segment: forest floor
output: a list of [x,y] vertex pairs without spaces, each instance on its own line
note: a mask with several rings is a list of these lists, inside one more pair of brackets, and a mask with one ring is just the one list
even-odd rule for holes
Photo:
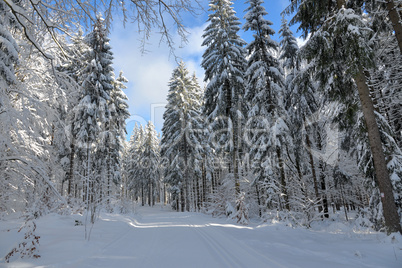
[[15,218],[0,221],[0,267],[172,267],[287,267],[327,267],[387,267],[402,267],[402,235],[387,236],[383,233],[373,232],[358,232],[340,222],[322,224],[311,229],[289,227],[282,223],[263,223],[252,222],[246,227],[224,218],[215,218],[201,213],[175,212],[169,208],[159,205],[152,207],[136,207],[134,214],[113,214],[101,213],[91,232],[89,241],[84,239],[85,225],[75,226],[75,220],[85,222],[84,216],[50,214],[36,220],[37,227],[36,234],[40,237],[38,254],[40,258],[27,258],[21,259],[14,255],[7,264],[4,256],[23,239],[24,234],[17,232],[22,223],[21,219]]

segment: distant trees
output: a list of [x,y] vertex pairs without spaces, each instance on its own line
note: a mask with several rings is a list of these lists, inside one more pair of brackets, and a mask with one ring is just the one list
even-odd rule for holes
[[199,185],[199,181],[201,177],[201,164],[203,160],[203,147],[199,138],[205,138],[200,134],[203,130],[203,121],[201,115],[202,96],[200,88],[196,80],[188,75],[188,71],[183,62],[180,62],[178,67],[174,70],[169,85],[169,92],[167,98],[168,103],[163,116],[164,120],[164,124],[162,129],[161,154],[165,161],[164,172],[164,182],[170,185],[170,191],[174,196],[173,202],[176,202],[176,209],[179,210],[178,201],[180,195],[180,201],[181,211],[185,210],[190,211],[190,198],[191,188],[194,184]]
[[147,202],[149,206],[153,206],[156,202],[160,202],[161,198],[162,179],[161,172],[160,142],[158,135],[153,124],[149,121],[145,127],[139,127],[136,125],[133,131],[130,141],[128,151],[126,155],[127,160],[127,180],[127,190],[130,197],[135,200],[140,200],[143,207]]

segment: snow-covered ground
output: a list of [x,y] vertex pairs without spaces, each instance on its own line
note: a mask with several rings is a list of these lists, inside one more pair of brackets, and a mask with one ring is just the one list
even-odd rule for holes
[[40,237],[39,258],[14,259],[8,264],[4,264],[4,256],[22,240],[23,234],[17,232],[22,220],[10,218],[6,221],[0,221],[0,267],[183,267],[310,267],[387,267],[402,267],[402,237],[398,235],[388,237],[382,233],[358,233],[340,223],[328,224],[324,227],[309,229],[288,227],[280,223],[269,223],[262,224],[252,223],[248,226],[242,226],[228,220],[198,213],[179,213],[159,205],[154,207],[139,207],[134,214],[124,215],[102,213],[92,229],[90,241],[84,240],[84,226],[75,226],[75,220],[85,221],[80,215],[65,216],[51,214],[37,220],[37,233]]

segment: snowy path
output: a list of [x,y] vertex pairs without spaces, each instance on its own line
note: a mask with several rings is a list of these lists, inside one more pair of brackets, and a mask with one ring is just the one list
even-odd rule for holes
[[[244,243],[225,233],[218,224],[211,224],[211,217],[194,213],[180,213],[153,208],[140,208],[137,219],[121,216],[121,221],[127,223],[128,227],[122,228],[121,233],[107,244],[96,254],[87,259],[69,263],[70,267],[125,267],[128,260],[133,267],[251,267],[283,267],[269,259]],[[237,226],[225,224],[231,228]],[[267,265],[274,264],[274,266]]]
[[[173,267],[287,267],[398,267],[402,267],[402,241],[391,243],[382,233],[368,234],[315,232],[301,228],[294,229],[280,225],[258,225],[242,226],[234,224],[225,219],[217,219],[210,216],[196,213],[179,213],[157,206],[153,208],[140,207],[135,215],[103,214],[94,226],[89,243],[83,239],[83,226],[73,226],[74,219],[70,216],[48,215],[38,222],[38,233],[41,237],[40,258],[19,260],[9,264],[5,267]],[[5,246],[2,241],[10,241],[11,233],[0,233],[0,256],[4,256]],[[0,221],[0,231],[4,227]]]

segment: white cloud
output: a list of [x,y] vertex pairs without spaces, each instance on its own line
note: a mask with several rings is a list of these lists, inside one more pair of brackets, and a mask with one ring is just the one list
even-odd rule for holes
[[[129,99],[130,112],[132,116],[130,119],[142,123],[152,119],[157,129],[160,130],[163,124],[162,115],[164,111],[163,107],[166,103],[166,98],[168,90],[168,83],[173,70],[177,65],[175,57],[171,55],[170,51],[166,44],[160,42],[160,36],[156,35],[151,36],[146,47],[149,52],[145,54],[141,54],[139,38],[141,37],[129,23],[125,29],[118,25],[116,25],[110,37],[110,41],[114,55],[114,66],[116,75],[122,69],[125,77],[129,80],[128,88],[125,91]],[[204,26],[189,29],[190,35],[188,39],[188,44],[182,48],[176,48],[175,53],[177,57],[182,58],[191,73],[195,71],[199,82],[202,82],[204,71],[200,66],[203,49],[201,45],[202,41],[201,37]],[[132,122],[128,124],[128,131],[130,132],[135,123]],[[180,38],[174,35],[174,39],[178,45]]]
[[203,53],[204,49],[204,47],[202,47],[203,38],[202,37],[203,32],[207,25],[207,23],[204,24],[198,27],[194,27],[190,29],[187,30],[189,30],[188,43],[187,45],[180,49],[180,53],[184,56],[198,55]]

